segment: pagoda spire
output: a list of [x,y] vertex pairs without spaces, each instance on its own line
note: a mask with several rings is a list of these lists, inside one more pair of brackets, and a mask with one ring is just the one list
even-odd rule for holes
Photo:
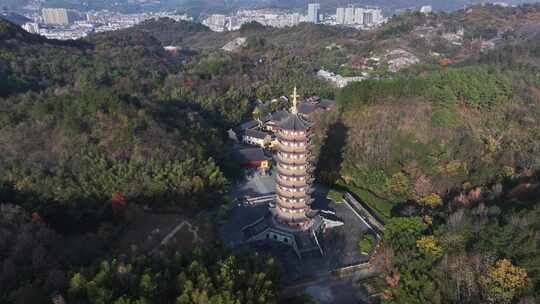
[[293,98],[293,105],[291,111],[291,113],[296,114],[298,113],[297,107],[298,103],[297,97],[298,99],[299,95],[297,93],[297,87],[295,86],[293,91],[293,95],[290,96]]

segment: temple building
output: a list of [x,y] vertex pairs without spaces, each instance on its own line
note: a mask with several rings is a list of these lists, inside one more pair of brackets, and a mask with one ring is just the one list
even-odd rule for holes
[[276,126],[275,132],[278,141],[276,163],[276,197],[275,202],[269,205],[269,212],[262,218],[242,229],[247,242],[268,240],[280,242],[291,246],[300,259],[305,252],[318,251],[323,254],[323,250],[319,244],[318,235],[327,228],[344,224],[338,220],[330,220],[317,211],[310,208],[313,202],[312,193],[313,173],[314,169],[311,148],[311,129],[312,123],[308,121],[298,111],[298,97],[295,86],[293,96],[293,105],[291,110]]

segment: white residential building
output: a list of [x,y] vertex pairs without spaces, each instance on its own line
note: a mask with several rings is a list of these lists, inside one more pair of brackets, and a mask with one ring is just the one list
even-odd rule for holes
[[307,21],[313,23],[319,23],[319,18],[320,4],[318,3],[309,3],[308,6],[308,12]]
[[346,8],[341,7],[336,9],[336,24],[340,24],[352,26],[356,26],[371,27],[379,25],[386,21],[382,14],[382,10],[378,8],[367,8],[350,6]]
[[69,25],[71,21],[69,13],[67,9],[63,8],[44,8],[42,11],[42,17],[45,24],[56,25]]
[[316,75],[334,84],[337,88],[342,88],[348,85],[349,83],[362,81],[367,79],[367,77],[366,76],[344,77],[338,74],[324,70],[319,70]]
[[34,23],[28,22],[23,25],[22,28],[26,31],[33,34],[38,34],[40,33],[40,29],[38,23]]
[[336,23],[339,24],[345,24],[345,8],[337,8],[336,13]]
[[357,24],[363,24],[363,17],[364,9],[362,8],[355,8],[354,19],[354,23]]
[[352,6],[350,7],[345,8],[345,20],[344,24],[354,24],[355,18],[355,8]]
[[425,5],[420,8],[420,12],[427,15],[427,14],[431,14],[432,12],[432,6],[428,5]]
[[294,26],[299,24],[301,19],[301,18],[300,14],[296,13],[290,15],[290,26]]
[[211,30],[219,32],[225,31],[226,27],[227,16],[226,16],[222,14],[213,14],[203,21],[203,24],[209,27]]

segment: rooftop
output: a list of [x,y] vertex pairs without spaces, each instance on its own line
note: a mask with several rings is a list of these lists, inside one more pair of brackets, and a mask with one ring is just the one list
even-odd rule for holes
[[318,108],[317,104],[310,102],[302,102],[304,103],[300,103],[297,108],[298,109],[298,113],[306,115],[310,115],[312,113]]
[[266,133],[261,131],[250,129],[249,129],[245,131],[245,136],[252,137],[252,138],[265,139],[265,138],[270,135]]
[[281,129],[290,130],[305,130],[310,128],[311,124],[296,114],[288,114],[288,117],[281,121],[279,125]]
[[239,126],[238,125],[238,129],[242,131],[255,128],[256,127],[260,124],[255,120],[251,120],[249,121],[244,123]]
[[280,110],[275,112],[270,115],[270,120],[274,121],[275,122],[280,122],[284,119],[287,118],[290,113],[288,111],[282,110]]
[[244,148],[246,149],[241,149],[236,151],[235,154],[235,158],[238,160],[243,162],[248,161],[258,161],[267,160],[267,158],[261,148]]

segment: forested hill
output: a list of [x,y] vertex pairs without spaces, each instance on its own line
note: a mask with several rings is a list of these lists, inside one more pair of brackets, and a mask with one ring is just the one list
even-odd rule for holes
[[[26,33],[12,24],[2,22],[3,34],[0,49],[0,66],[3,72],[1,121],[2,157],[0,165],[5,172],[4,181],[23,191],[35,194],[36,200],[55,201],[67,204],[75,200],[105,201],[117,190],[128,197],[148,203],[173,202],[188,206],[197,204],[197,193],[207,196],[221,189],[225,180],[211,157],[223,149],[222,132],[215,128],[216,122],[208,120],[211,115],[187,99],[182,102],[166,102],[162,90],[169,76],[179,72],[180,67],[152,36],[135,32],[103,35],[98,39],[68,43],[48,41]],[[35,208],[42,208],[37,201]]]
[[319,123],[329,126],[322,133],[323,142],[318,172],[319,180],[352,192],[386,219],[384,243],[377,261],[383,270],[379,280],[367,285],[382,292],[383,303],[537,303],[540,286],[540,267],[538,234],[540,230],[539,142],[540,119],[539,36],[524,40],[511,41],[499,48],[474,57],[452,68],[422,69],[421,73],[396,75],[393,79],[365,81],[350,85],[337,94],[341,110],[333,119],[321,119]]
[[[538,171],[540,167],[540,93],[538,37],[516,35],[517,20],[499,27],[495,21],[473,18],[466,22],[463,36],[453,43],[441,35],[456,36],[466,12],[451,14],[404,14],[374,32],[307,24],[278,30],[250,23],[238,31],[218,35],[199,25],[158,20],[120,31],[96,34],[82,40],[70,42],[51,41],[28,33],[8,22],[0,21],[0,183],[0,287],[0,303],[49,303],[52,296],[60,294],[71,303],[177,303],[196,303],[199,296],[214,297],[215,302],[275,303],[274,262],[231,257],[214,243],[215,250],[141,257],[129,250],[119,260],[110,255],[129,222],[130,205],[151,210],[173,210],[185,215],[223,204],[228,183],[239,171],[228,158],[230,150],[225,138],[225,130],[253,117],[257,99],[265,101],[287,94],[297,85],[302,96],[318,95],[338,100],[338,108],[315,117],[315,141],[321,149],[316,178],[321,183],[348,190],[370,206],[388,222],[379,262],[382,276],[368,287],[386,303],[535,303],[540,292]],[[353,75],[363,71],[365,59],[377,56],[386,61],[388,52],[399,48],[417,55],[420,63],[390,74],[386,62],[368,71],[373,78],[338,89],[314,75],[320,67]],[[507,15],[535,19],[539,5],[508,9],[494,19]],[[237,37],[247,37],[246,45],[229,52],[220,48]],[[486,42],[486,33],[500,41],[490,49],[473,47]],[[490,6],[474,16],[490,17]],[[179,46],[178,51],[165,51],[167,45]]]

